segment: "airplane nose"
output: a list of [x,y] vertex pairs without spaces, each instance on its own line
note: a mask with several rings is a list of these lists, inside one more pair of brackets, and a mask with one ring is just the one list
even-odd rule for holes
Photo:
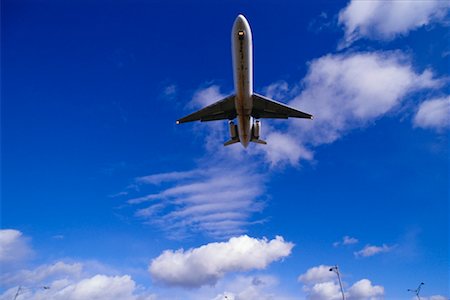
[[237,24],[241,24],[246,23],[246,18],[241,14],[239,14],[236,19],[235,22]]

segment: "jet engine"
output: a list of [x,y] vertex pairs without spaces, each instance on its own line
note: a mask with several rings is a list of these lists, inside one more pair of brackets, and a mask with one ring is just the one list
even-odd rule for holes
[[235,125],[233,121],[229,121],[229,126],[230,136],[232,140],[237,139],[238,137],[238,132],[237,125]]
[[259,139],[260,136],[261,124],[259,120],[256,120],[254,124],[253,125],[253,131],[252,129],[253,138]]

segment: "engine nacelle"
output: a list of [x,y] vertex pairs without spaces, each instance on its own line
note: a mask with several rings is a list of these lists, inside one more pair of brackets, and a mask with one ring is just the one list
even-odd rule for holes
[[238,137],[238,132],[237,125],[235,125],[233,121],[229,121],[229,130],[231,139],[237,139]]
[[260,135],[261,126],[261,122],[258,120],[256,120],[253,125],[253,131],[252,129],[253,136],[254,138],[259,139]]

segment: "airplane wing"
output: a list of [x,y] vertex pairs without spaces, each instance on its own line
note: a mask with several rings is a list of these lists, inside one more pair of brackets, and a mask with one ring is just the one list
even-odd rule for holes
[[307,113],[297,110],[286,105],[273,100],[263,96],[256,93],[252,95],[253,101],[253,105],[252,116],[256,118],[273,118],[286,119],[291,117],[296,118],[302,118],[313,119],[313,116]]
[[218,120],[233,119],[236,117],[235,100],[235,95],[231,95],[200,110],[182,118],[177,120],[177,124],[194,121],[202,121],[200,122]]

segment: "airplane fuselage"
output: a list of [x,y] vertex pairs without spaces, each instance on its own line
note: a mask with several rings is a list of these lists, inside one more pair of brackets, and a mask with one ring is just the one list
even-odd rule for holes
[[236,19],[233,26],[231,39],[232,41],[232,53],[233,65],[234,85],[236,94],[235,99],[235,106],[237,115],[238,127],[238,131],[241,144],[245,147],[247,147],[252,137],[252,120],[251,115],[253,103],[252,99],[253,89],[253,64],[252,41],[252,35],[250,27],[247,20],[240,14]]
[[[235,94],[230,95],[184,117],[177,120],[177,124],[195,121],[199,121],[203,122],[221,120],[229,120],[230,139],[224,143],[225,147],[239,142],[246,148],[250,142],[261,144],[267,144],[267,142],[260,138],[262,118],[273,119],[303,118],[312,119],[312,115],[308,114],[264,96],[253,92],[253,56],[252,33],[248,22],[243,15],[239,15],[234,22],[231,35],[233,70]],[[237,125],[233,122],[237,118]]]

